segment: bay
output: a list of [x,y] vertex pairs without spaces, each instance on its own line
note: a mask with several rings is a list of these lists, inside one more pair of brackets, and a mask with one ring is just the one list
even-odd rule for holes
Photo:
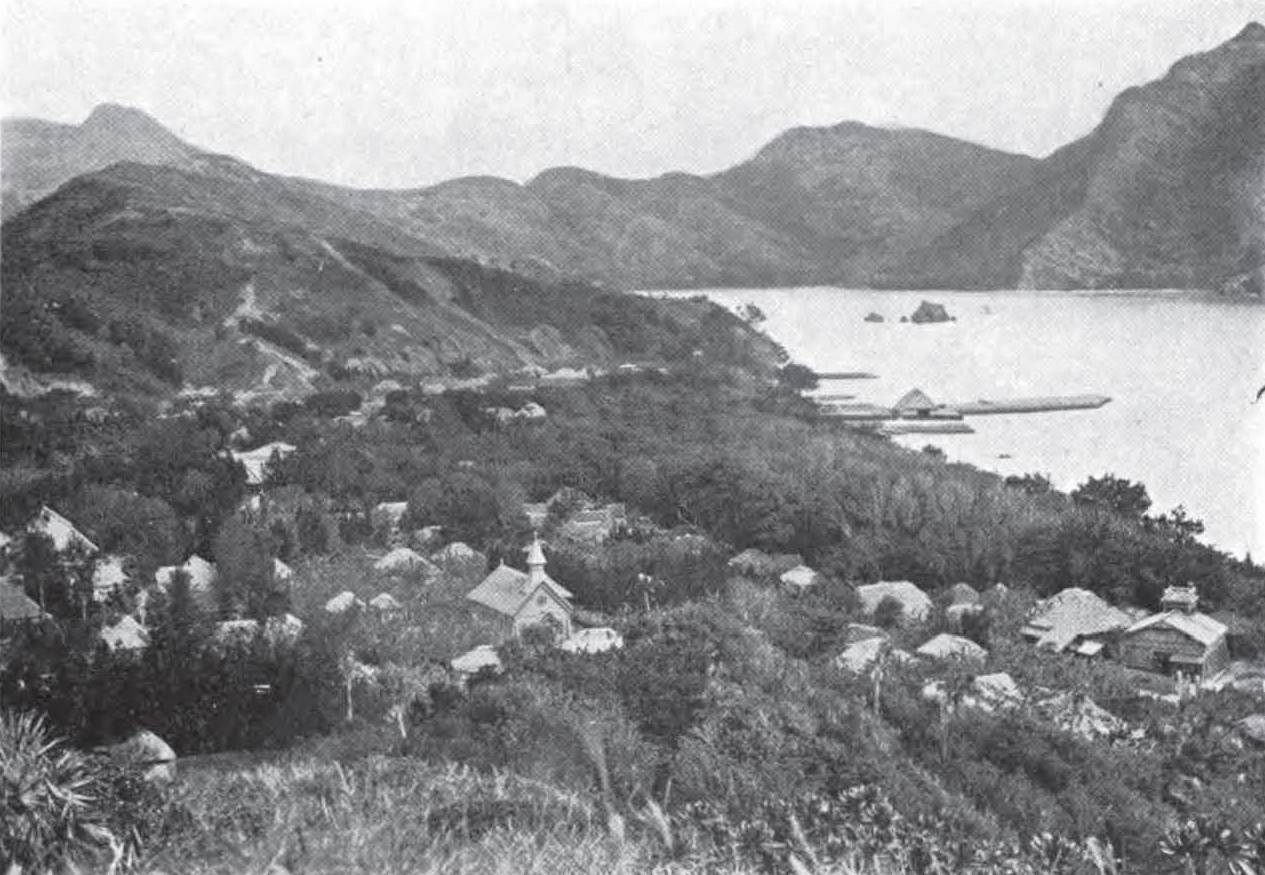
[[[878,379],[824,382],[820,394],[855,394],[857,401],[889,405],[908,390],[919,387],[938,403],[1038,395],[1103,394],[1113,398],[1103,409],[967,418],[974,435],[907,435],[893,439],[912,448],[936,445],[951,459],[1008,475],[1034,472],[1048,475],[1058,489],[1070,490],[1088,477],[1109,473],[1145,484],[1153,500],[1152,514],[1180,505],[1206,525],[1204,541],[1235,555],[1265,556],[1265,399],[1255,404],[1256,391],[1265,385],[1265,306],[1179,292],[885,291],[827,288],[725,289],[653,294],[703,295],[732,310],[753,303],[768,317],[761,327],[786,348],[792,359],[820,371],[869,371]],[[918,325],[898,322],[925,299],[945,306],[955,322]],[[871,312],[885,317],[882,323],[864,321]]]

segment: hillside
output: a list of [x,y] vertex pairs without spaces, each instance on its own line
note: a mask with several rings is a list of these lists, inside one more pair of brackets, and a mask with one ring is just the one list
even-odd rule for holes
[[1030,182],[998,198],[912,256],[904,270],[888,274],[885,282],[920,286],[1058,288],[1221,288],[1261,292],[1265,257],[1265,87],[1265,27],[1253,23],[1228,42],[1208,52],[1179,60],[1162,79],[1121,93],[1093,133],[1055,152],[1037,166]]
[[[632,357],[664,360],[703,345],[693,307],[613,295],[581,283],[553,284],[441,256],[435,248],[369,215],[299,190],[232,159],[198,155],[187,169],[123,163],[77,178],[4,224],[3,275],[7,308],[0,341],[8,366],[85,378],[95,386],[164,394],[183,387],[213,386],[244,393],[305,394],[334,379],[471,375],[522,368],[611,364]],[[769,364],[776,351],[738,321],[715,312]]]

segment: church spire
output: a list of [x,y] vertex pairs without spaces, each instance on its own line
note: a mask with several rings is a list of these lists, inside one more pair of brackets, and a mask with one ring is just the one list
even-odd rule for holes
[[534,533],[532,542],[527,549],[527,561],[529,582],[532,587],[544,581],[546,561],[538,534]]

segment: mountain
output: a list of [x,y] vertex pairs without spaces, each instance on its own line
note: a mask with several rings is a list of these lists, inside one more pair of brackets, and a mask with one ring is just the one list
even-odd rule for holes
[[123,163],[76,177],[4,223],[2,275],[6,311],[0,330],[5,385],[39,386],[32,374],[79,379],[96,388],[164,396],[182,388],[211,386],[253,396],[296,397],[341,380],[466,376],[531,367],[610,365],[630,359],[667,361],[688,358],[694,349],[717,350],[716,358],[761,370],[774,365],[776,347],[721,309],[696,303],[656,301],[606,292],[581,282],[547,282],[453,258],[376,217],[330,201],[229,158],[201,154],[179,159],[180,166]]
[[914,253],[900,267],[883,277],[884,284],[950,287],[1091,288],[1218,288],[1262,292],[1265,260],[1265,27],[1252,23],[1230,41],[1210,51],[1180,60],[1159,80],[1121,93],[1095,130],[1041,161],[1027,184],[1013,188]]
[[810,283],[896,287],[1168,287],[1259,291],[1265,280],[1265,27],[1254,23],[1222,46],[1180,61],[1162,79],[1121,93],[1094,131],[1039,161],[918,130],[875,128],[853,122],[788,130],[735,167],[708,175],[672,173],[649,179],[621,179],[573,167],[550,168],[525,184],[492,177],[468,177],[414,190],[364,190],[269,174],[186,144],[141,112],[107,104],[77,127],[26,119],[3,122],[6,216],[72,179],[119,161],[166,167],[184,176],[162,176],[165,194],[175,203],[233,218],[263,217],[410,257],[454,256],[491,264],[548,282],[580,277],[613,288],[795,285]]
[[562,274],[590,277],[617,287],[694,287],[724,285],[783,285],[813,282],[862,281],[874,264],[913,245],[926,243],[999,192],[1026,182],[1037,161],[921,131],[880,129],[850,122],[827,128],[797,128],[776,138],[747,162],[708,177],[677,172],[650,179],[620,179],[577,168],[548,169],[524,185],[489,177],[461,179],[411,191],[362,191],[297,180],[293,183],[398,224],[411,233],[469,257],[543,265]]
[[6,218],[32,202],[46,195],[71,178],[123,161],[179,166],[183,166],[200,154],[200,150],[184,142],[142,111],[113,104],[104,104],[97,107],[82,124],[76,126],[33,119],[5,119],[0,130],[0,162],[2,166],[3,214]]

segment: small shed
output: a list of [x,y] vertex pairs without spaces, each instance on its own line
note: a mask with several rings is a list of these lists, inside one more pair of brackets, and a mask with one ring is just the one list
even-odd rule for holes
[[45,615],[39,605],[27,596],[19,585],[4,578],[0,578],[0,634],[29,623],[37,622]]
[[886,599],[893,599],[901,604],[901,621],[915,623],[925,621],[932,609],[932,602],[925,592],[909,581],[882,581],[876,583],[857,587],[856,592],[867,615],[872,616],[880,604]]
[[123,615],[116,623],[102,628],[98,634],[99,638],[110,651],[126,650],[131,651],[143,650],[148,646],[149,638],[147,630],[134,618],[129,615]]
[[345,590],[330,598],[324,605],[324,611],[331,614],[342,614],[355,608],[362,608],[365,606],[363,601],[358,598],[354,593],[349,590]]
[[938,660],[956,659],[981,663],[987,658],[987,651],[976,643],[963,637],[946,633],[941,633],[928,640],[915,651],[916,655],[926,658]]
[[782,573],[779,578],[781,583],[799,591],[807,590],[819,582],[819,574],[809,566],[801,564]]
[[474,676],[486,670],[495,673],[499,673],[503,667],[494,645],[481,645],[453,659],[450,664],[454,671],[466,678]]
[[615,629],[608,627],[585,628],[577,631],[559,645],[560,649],[574,654],[593,654],[606,652],[617,649],[621,649],[624,645],[623,637]]

